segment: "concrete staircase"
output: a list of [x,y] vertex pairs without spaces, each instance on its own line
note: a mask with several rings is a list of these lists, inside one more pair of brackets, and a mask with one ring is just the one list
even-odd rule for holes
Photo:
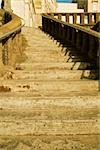
[[[45,34],[40,30],[26,27],[27,28],[23,28],[23,41],[24,53],[25,57],[24,62],[20,63],[16,65],[16,70],[10,71],[2,78],[0,80],[0,133],[0,150],[99,150],[100,128],[99,115],[100,105],[100,95],[97,89],[98,85],[97,81],[94,81],[86,79],[80,80],[83,70],[77,70],[81,62],[78,62],[74,67],[72,71],[73,61],[66,62],[69,57],[68,53],[65,57],[65,50],[58,46],[49,36]],[[85,76],[88,76],[88,72],[87,70]]]

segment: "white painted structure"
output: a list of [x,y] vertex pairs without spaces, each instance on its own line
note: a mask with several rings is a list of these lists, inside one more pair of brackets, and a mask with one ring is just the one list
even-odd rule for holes
[[20,17],[24,19],[25,21],[25,25],[28,26],[32,26],[33,22],[32,24],[32,18],[33,20],[32,15],[31,13],[34,13],[30,11],[32,11],[31,4],[30,2],[29,4],[29,0],[11,0],[11,7],[12,11]]
[[[41,13],[52,12],[59,12],[57,13],[63,12],[67,13],[71,12],[69,13],[78,12],[84,12],[84,10],[82,9],[78,9],[77,4],[75,3],[57,3],[56,0],[5,0],[5,9],[9,10],[12,9],[12,11],[20,17],[24,19],[26,27],[27,26],[33,27],[32,26],[38,27],[38,25],[41,25]],[[88,5],[87,3],[88,9],[87,7],[88,12],[100,12],[100,0],[87,0]]]
[[30,27],[34,26],[37,27],[40,23],[41,25],[41,15],[40,15],[41,13],[50,12],[54,12],[56,11],[55,7],[56,9],[55,5],[55,3],[56,5],[55,0],[11,0],[11,7],[12,11],[20,17],[24,19],[25,23],[26,26],[30,26]]
[[70,13],[74,13],[77,12],[75,13],[80,12],[84,12],[84,10],[82,9],[78,9],[78,7],[77,3],[57,3],[57,7],[56,12],[61,12]]
[[41,15],[40,15],[41,13],[52,12],[83,12],[83,9],[77,9],[77,4],[73,3],[74,4],[70,3],[68,4],[67,2],[66,4],[60,3],[56,3],[56,0],[11,0],[11,8],[16,15],[17,13],[17,15],[25,20],[25,25],[28,26],[32,27],[33,26],[38,27],[36,26],[41,25]]
[[88,12],[100,12],[100,0],[88,0]]
[[0,9],[1,7],[2,0],[0,0]]

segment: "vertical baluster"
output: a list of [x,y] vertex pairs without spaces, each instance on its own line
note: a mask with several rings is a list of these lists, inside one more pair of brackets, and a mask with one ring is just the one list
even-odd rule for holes
[[3,75],[5,72],[5,68],[3,62],[2,54],[3,52],[3,47],[1,42],[0,44],[0,75]]
[[89,43],[88,34],[87,34],[84,32],[82,32],[82,42],[81,51],[82,53],[85,57],[86,59],[88,55],[88,49]]
[[56,38],[56,22],[54,22],[54,38]]
[[61,20],[62,20],[62,14],[58,14],[58,19]]
[[53,17],[54,19],[55,14],[53,13],[51,13],[51,17]]
[[66,22],[70,23],[69,22],[69,14],[66,14]]
[[73,27],[72,30],[72,37],[71,42],[74,47],[75,45],[76,41],[75,43],[76,39],[76,31]]
[[96,13],[96,24],[100,19],[100,14],[98,13]]
[[59,23],[59,30],[58,37],[60,40],[61,36],[61,23]]
[[9,39],[5,39],[4,41],[3,39],[3,54],[2,52],[3,59],[3,63],[4,65],[8,65],[8,42],[7,44],[8,40]]
[[80,18],[80,22],[83,26],[84,24],[84,16],[86,16],[82,13],[81,12]]
[[85,24],[89,24],[89,14],[87,13],[86,12],[85,17],[86,21]]
[[67,34],[66,38],[68,43],[70,44],[71,42],[72,33],[71,32],[72,30],[70,29],[72,28],[67,26]]
[[3,63],[2,59],[2,55],[3,47],[1,42],[0,45],[0,68]]
[[54,21],[52,21],[52,34],[53,38],[55,34],[54,31],[55,33],[54,28],[55,30],[54,25]]
[[55,39],[57,39],[57,35],[58,31],[57,24],[58,23],[54,22],[55,26],[54,24],[55,32]]
[[97,13],[94,13],[94,23],[97,23],[97,19],[99,22],[99,17]]
[[[8,65],[13,66],[13,59],[12,61],[13,57],[13,53],[12,49],[13,51],[12,42],[12,38],[11,36],[8,40]],[[15,44],[15,43],[14,42],[14,44]],[[16,53],[16,52],[15,51],[15,53]]]
[[63,43],[64,41],[64,33],[65,35],[64,31],[65,32],[64,28],[64,24],[61,24],[61,39]]
[[82,42],[82,35],[81,31],[77,30],[76,31],[76,46],[77,50],[81,50]]
[[89,58],[95,60],[95,59],[97,56],[97,47],[96,38],[90,35],[89,36],[89,44],[88,42],[89,46],[89,49],[88,54]]
[[89,25],[92,25],[92,13],[89,13],[88,16],[88,21]]
[[77,22],[77,14],[75,12],[74,14],[73,18],[74,16],[73,23],[76,24]]
[[16,33],[14,36],[13,34],[12,43],[13,41],[12,50],[12,60],[14,66],[16,62],[17,49],[17,38]]
[[49,32],[50,28],[49,30],[50,26],[50,20],[48,19],[46,19],[47,25],[47,33],[49,33]]

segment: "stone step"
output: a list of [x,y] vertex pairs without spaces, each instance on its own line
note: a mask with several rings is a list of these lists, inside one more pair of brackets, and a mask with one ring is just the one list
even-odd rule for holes
[[98,150],[99,144],[100,135],[76,135],[56,136],[32,136],[28,135],[26,136],[0,136],[0,146],[4,148],[1,148],[1,150],[7,149],[14,150],[33,150],[31,149],[38,150],[40,149],[45,150],[61,150],[59,149],[66,150],[73,150],[71,149],[78,150]]
[[52,120],[50,121],[55,120],[64,120],[71,121],[80,120],[78,121],[87,120],[85,121],[90,120],[90,121],[93,120],[98,120],[98,117],[100,117],[100,115],[98,115],[98,110],[95,109],[97,108],[86,109],[82,110],[78,109],[76,112],[76,110],[71,108],[71,109],[66,110],[66,111],[63,109],[47,109],[43,110],[37,109],[33,110],[25,109],[27,110],[23,109],[19,110],[17,109],[13,110],[15,109],[6,109],[0,110],[0,120],[4,119],[7,120],[8,120],[8,116],[10,120],[14,120],[16,117],[16,119],[25,120]]
[[1,136],[13,135],[11,136],[22,135],[62,135],[66,135],[86,134],[100,134],[100,122],[97,120],[53,120],[49,119],[47,120],[43,119],[39,120],[23,119],[16,119],[16,116],[15,119],[11,118],[6,119],[6,121],[4,117],[0,118],[0,136],[3,135]]
[[54,62],[58,63],[57,62],[61,63],[59,62],[63,63],[61,62],[66,62],[66,57],[65,59],[60,55],[58,54],[56,55],[52,53],[50,53],[44,52],[46,53],[40,52],[34,52],[34,50],[32,54],[32,52],[28,52],[29,54],[28,55],[28,59],[27,58],[26,63],[28,61],[29,63],[38,62],[42,62],[42,63],[47,62],[56,63]]
[[4,86],[5,89],[6,87],[10,88],[11,92],[30,92],[36,94],[34,93],[40,94],[44,96],[48,95],[48,96],[52,95],[53,96],[66,95],[72,93],[76,95],[78,93],[82,94],[85,93],[85,94],[87,93],[96,92],[98,89],[98,82],[96,81],[81,80],[83,81],[76,80],[72,81],[64,80],[62,82],[62,80],[58,82],[59,81],[55,81],[47,80],[49,81],[39,80],[41,81],[37,80],[30,80],[32,79],[25,80],[19,79],[21,80],[17,79],[19,80],[8,80],[2,81],[1,79],[1,86]]
[[37,150],[41,149],[46,150],[52,150],[59,149],[66,150],[71,149],[78,150],[96,150],[98,147],[98,143],[100,135],[100,110],[99,106],[100,102],[100,95],[98,91],[98,81],[86,80],[80,80],[81,76],[85,75],[85,77],[89,76],[92,73],[86,67],[88,63],[80,62],[79,58],[74,57],[77,61],[73,59],[69,59],[70,55],[70,52],[68,52],[65,57],[66,48],[62,49],[56,41],[53,41],[48,35],[44,34],[41,30],[30,28],[22,28],[23,34],[23,39],[24,51],[27,58],[26,58],[25,62],[16,65],[16,70],[11,72],[8,69],[8,73],[4,77],[0,79],[0,150],[12,149],[19,150],[30,150],[32,149]]
[[[62,62],[57,62],[57,60],[54,60],[54,62],[48,62],[48,59],[45,59],[45,58],[40,62],[39,63],[36,57],[35,60],[29,60],[34,62],[27,62],[29,63],[25,62],[20,64],[20,68],[23,70],[29,71],[32,70],[46,70],[44,71],[49,70],[53,71],[56,70],[54,71],[58,70],[62,70],[62,72],[65,70],[79,70],[77,69],[82,70],[86,70],[86,64],[84,63],[78,62],[74,63],[76,62],[66,62],[68,63]],[[38,62],[35,62],[36,61]]]
[[2,95],[2,93],[0,93],[0,107],[1,111],[3,109],[8,109],[6,108],[11,109],[31,109],[33,110],[37,108],[41,110],[55,108],[53,109],[64,108],[64,109],[67,108],[69,109],[72,108],[74,109],[75,107],[77,112],[77,109],[82,109],[83,107],[83,110],[88,109],[95,108],[96,106],[99,111],[100,98],[100,95],[92,95],[92,94],[89,96],[86,95],[82,96],[75,96],[59,97],[40,97],[24,96],[25,95],[21,96],[16,95],[16,97],[14,96],[6,96],[6,94],[9,94],[7,93],[6,93]]
[[[46,98],[48,97],[43,98],[29,97],[25,98],[19,97],[6,97],[2,96],[0,100],[0,120],[2,120],[2,118],[5,118],[5,120],[9,117],[10,119],[14,119],[16,116],[16,119],[20,119],[39,120],[43,119],[48,120],[88,120],[98,120],[100,113],[99,103],[100,103],[99,97],[91,97],[91,101],[88,101],[89,97],[88,96],[80,97],[76,97],[58,98]],[[4,100],[5,98],[5,102]]]
[[[41,46],[39,45],[46,47],[44,46],[48,47],[47,46],[52,48],[53,47],[54,48],[59,46],[57,45],[52,41],[48,40],[43,41],[45,40],[40,40],[40,42],[37,38],[37,40],[32,39],[27,43],[30,45],[37,46]],[[29,40],[28,38],[27,40]],[[61,48],[60,46],[59,48]]]
[[[26,50],[27,50],[33,53],[35,51],[41,50],[42,51],[47,51],[47,52],[51,51],[52,54],[52,51],[56,52],[61,52],[61,48],[53,45],[51,43],[51,46],[47,44],[48,45],[41,44],[41,46],[38,44],[34,43],[33,45],[29,44],[26,48]],[[60,54],[61,53],[59,53],[59,54]]]
[[[34,70],[30,71],[30,72],[22,70],[23,71],[17,71],[19,70],[15,71],[14,71],[11,77],[13,79],[23,79],[27,80],[25,79],[41,80],[59,80],[57,81],[64,80],[69,80],[67,81],[72,80],[77,80],[82,78],[84,79],[88,79],[90,75],[90,71],[89,70],[85,70],[84,75],[82,70],[62,70],[64,71],[60,70],[36,70],[36,71]],[[6,74],[4,78],[7,79],[5,78],[9,78],[9,76],[10,72],[8,72],[7,76]]]

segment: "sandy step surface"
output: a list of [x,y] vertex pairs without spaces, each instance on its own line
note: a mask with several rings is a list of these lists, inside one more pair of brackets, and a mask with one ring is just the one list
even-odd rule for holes
[[36,70],[38,71],[34,70],[30,71],[30,72],[22,70],[23,71],[18,71],[14,72],[13,76],[12,74],[12,79],[24,79],[28,80],[26,79],[41,80],[52,80],[50,81],[56,80],[60,80],[58,81],[63,80],[67,80],[65,81],[69,80],[67,81],[72,80],[78,80],[82,78],[83,75],[83,80],[87,79],[89,77],[90,71],[88,70],[84,72],[84,76],[83,73],[83,71],[81,70],[62,70],[64,71],[60,70],[51,70],[53,71],[49,70],[43,70],[45,69],[41,70],[43,69],[39,70]]
[[98,91],[98,81],[94,80],[87,80],[89,78],[81,79],[82,76],[88,77],[91,73],[90,69],[86,69],[87,63],[78,58],[74,55],[75,51],[74,49],[70,58],[70,49],[60,47],[58,43],[49,37],[49,35],[43,33],[41,30],[32,28],[24,27],[22,31],[23,43],[23,48],[25,56],[25,60],[19,64],[16,65],[16,70],[8,70],[7,74],[2,78],[0,80],[0,150],[99,150],[100,126],[100,94]]
[[[22,80],[17,79],[19,80],[7,80],[3,81],[3,83],[1,82],[4,87],[7,87],[11,89],[11,92],[21,92],[21,91],[36,93],[34,92],[40,93],[44,95],[51,95],[49,94],[54,95],[59,94],[63,95],[65,93],[69,93],[73,92],[74,94],[80,91],[80,90],[84,92],[82,93],[89,92],[90,92],[90,93],[94,91],[98,90],[98,83],[94,81],[91,82],[91,81],[84,80],[80,82],[81,81],[75,80],[77,81],[73,81],[59,80],[59,83],[57,80],[52,81],[37,80],[25,79],[27,80],[21,79]],[[85,88],[84,86],[85,83]],[[87,90],[88,88],[88,91]]]
[[75,135],[57,136],[31,136],[27,135],[29,136],[1,136],[0,141],[0,149],[3,150],[62,150],[60,149],[67,150],[85,150],[99,150],[99,141],[96,139],[99,139],[100,137],[99,135],[95,135],[95,138],[93,135],[87,136],[89,135]]

